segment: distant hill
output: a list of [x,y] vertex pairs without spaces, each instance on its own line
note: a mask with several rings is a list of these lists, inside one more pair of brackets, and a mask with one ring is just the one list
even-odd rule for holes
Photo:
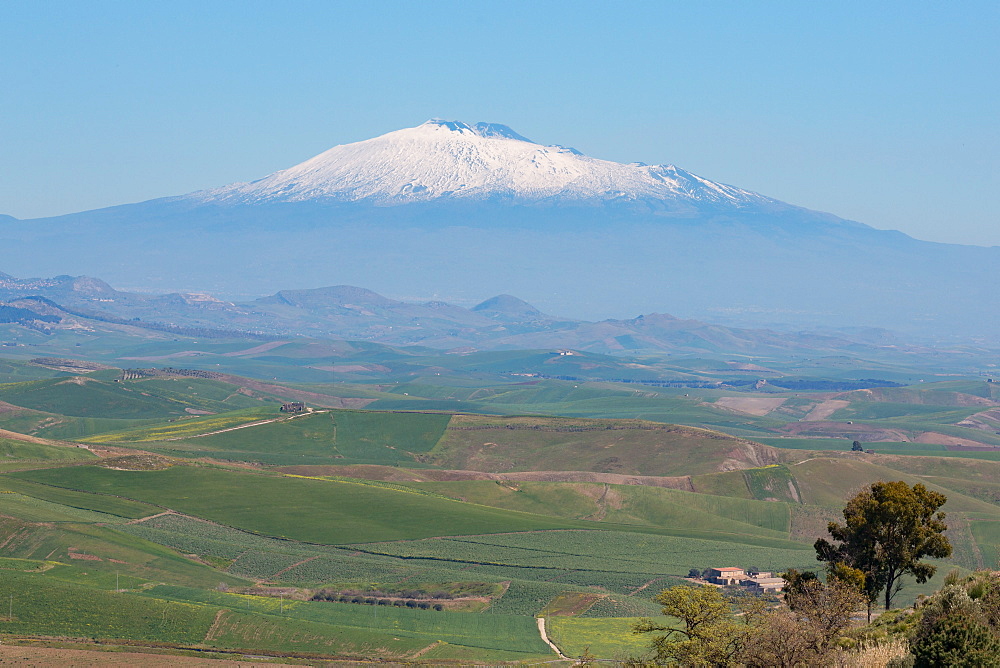
[[534,307],[526,302],[511,295],[504,294],[486,300],[473,307],[472,311],[500,320],[521,320],[534,318],[541,319],[547,317]]
[[368,289],[344,285],[312,289],[285,290],[248,302],[228,302],[204,293],[154,295],[117,291],[99,278],[60,276],[50,279],[0,279],[0,300],[27,299],[38,295],[78,316],[138,327],[175,331],[186,329],[220,330],[248,335],[297,336],[375,341],[395,345],[420,345],[438,348],[513,349],[566,348],[604,353],[622,353],[648,351],[738,353],[838,352],[872,350],[879,346],[833,334],[796,333],[726,327],[657,313],[626,320],[582,321],[550,316],[519,298],[506,294],[490,298],[469,309],[439,301],[413,303],[388,298]]

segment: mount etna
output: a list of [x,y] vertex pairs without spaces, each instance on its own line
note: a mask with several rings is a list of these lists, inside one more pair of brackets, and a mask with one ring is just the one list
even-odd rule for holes
[[547,312],[594,319],[663,311],[740,326],[782,323],[799,327],[867,326],[950,339],[995,338],[1000,320],[996,291],[1000,249],[933,243],[787,204],[752,192],[714,182],[669,165],[622,164],[588,157],[570,148],[534,143],[503,125],[435,120],[361,142],[338,146],[300,164],[255,181],[138,203],[31,221],[0,217],[0,237],[6,270],[20,276],[74,273],[100,276],[114,285],[148,291],[206,291],[228,298],[256,296],[282,289],[350,283],[412,302],[446,294],[449,301],[471,305],[489,294],[514,293]]

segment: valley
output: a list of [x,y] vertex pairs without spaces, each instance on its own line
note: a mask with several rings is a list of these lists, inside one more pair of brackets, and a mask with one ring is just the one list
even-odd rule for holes
[[95,642],[228,656],[267,656],[308,663],[362,657],[431,663],[535,662],[554,658],[535,621],[544,618],[549,637],[566,656],[578,655],[583,637],[600,659],[642,654],[644,640],[622,631],[640,617],[660,615],[651,595],[686,578],[690,570],[732,564],[778,572],[817,567],[812,543],[850,495],[875,480],[905,480],[944,493],[953,555],[930,583],[904,587],[906,601],[934,590],[949,567],[969,571],[997,565],[1000,521],[1000,392],[992,377],[963,369],[992,369],[988,350],[932,355],[901,364],[893,351],[866,357],[654,355],[633,358],[566,349],[444,352],[427,348],[302,338],[269,342],[132,329],[39,331],[10,323],[0,369],[0,583],[13,615],[0,619],[4,637],[71,638],[81,648]]

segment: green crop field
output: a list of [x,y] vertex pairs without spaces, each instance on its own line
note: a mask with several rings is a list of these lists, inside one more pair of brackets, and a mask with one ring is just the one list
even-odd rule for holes
[[443,438],[430,453],[430,461],[441,467],[489,471],[530,470],[583,470],[614,473],[671,476],[717,471],[718,462],[734,451],[744,449],[748,452],[768,448],[719,433],[706,430],[636,421],[619,422],[557,418],[493,418],[461,415],[453,418]]
[[0,615],[0,633],[55,636],[101,640],[128,640],[195,646],[364,657],[403,658],[439,643],[473,651],[482,649],[487,656],[514,660],[551,656],[550,650],[542,643],[531,617],[453,613],[331,603],[281,602],[273,598],[231,595],[203,590],[161,585],[139,592],[127,591],[117,592],[56,579],[51,572],[31,573],[0,568],[0,594],[13,616]]
[[16,432],[53,440],[73,440],[104,432],[128,429],[161,422],[157,419],[120,419],[100,417],[75,417],[14,407],[0,413],[0,428]]
[[[570,617],[547,617],[546,622],[547,632],[551,640],[559,647],[563,654],[572,658],[580,657],[586,654],[598,659],[619,661],[632,657],[641,657],[649,651],[650,634],[638,635],[632,633],[632,629],[641,618],[604,618],[598,619]],[[656,620],[659,624],[669,624],[669,618],[661,617]]]
[[538,531],[489,536],[466,536],[454,538],[363,544],[356,547],[376,554],[467,563],[547,570],[555,577],[561,571],[575,571],[629,573],[653,576],[686,575],[690,569],[709,562],[752,562],[762,568],[777,570],[812,564],[814,553],[810,545],[789,543],[789,547],[779,548],[674,536],[641,535],[622,531],[563,530],[559,531]]
[[82,448],[56,446],[26,442],[0,437],[0,463],[19,462],[35,462],[39,463],[52,462],[79,462],[97,459],[95,455]]
[[[569,657],[588,653],[608,661],[641,654],[649,639],[629,633],[634,618],[659,614],[653,595],[698,568],[727,566],[816,569],[814,542],[851,494],[877,479],[916,481],[945,493],[954,554],[930,584],[907,587],[901,600],[932,591],[953,566],[988,567],[1000,560],[1000,451],[943,445],[953,439],[1000,446],[991,420],[1000,389],[975,379],[840,392],[863,378],[931,377],[931,372],[841,356],[800,361],[755,358],[769,372],[767,392],[754,392],[728,360],[647,355],[638,361],[592,354],[557,359],[546,351],[447,353],[358,343],[295,341],[236,358],[256,345],[238,341],[131,341],[120,335],[102,359],[113,365],[119,355],[150,358],[197,349],[205,354],[184,359],[195,368],[245,371],[268,382],[309,382],[289,389],[314,393],[313,413],[281,414],[281,387],[183,376],[117,381],[118,369],[75,375],[1,361],[0,429],[53,438],[87,441],[97,453],[0,437],[0,602],[13,603],[10,618],[0,613],[0,633],[130,641],[253,653],[291,653],[401,662],[480,664],[553,660],[532,617],[544,614],[551,637]],[[763,417],[712,404],[722,397],[780,399]],[[611,382],[605,379],[723,381],[727,386],[688,388]],[[121,448],[169,465],[161,470],[126,470]],[[60,333],[45,343],[45,354],[88,354]],[[900,440],[862,444],[878,454],[849,453],[852,432]],[[815,422],[799,421],[832,397],[839,412]],[[444,610],[405,608],[433,591]],[[509,375],[556,372],[581,381]],[[815,381],[822,390],[781,390],[779,380],[801,388]],[[343,602],[307,600],[317,591]]]
[[[104,494],[93,494],[51,485],[41,484],[22,478],[11,476],[0,476],[0,490],[18,492],[25,495],[75,508],[90,510],[131,519],[143,517],[159,513],[162,509],[148,504]],[[62,469],[64,474],[73,469]]]
[[772,465],[764,468],[754,468],[745,470],[744,475],[746,479],[748,488],[755,499],[769,501],[800,502],[800,496],[795,480],[786,466],[782,465]]
[[[158,586],[148,591],[146,595],[180,601],[191,601],[225,607],[234,611],[266,612],[272,624],[280,609],[288,632],[294,632],[297,624],[322,624],[354,634],[391,635],[412,639],[407,648],[412,651],[439,642],[455,645],[507,651],[523,655],[544,656],[552,653],[542,642],[531,617],[509,615],[442,612],[392,607],[323,602],[288,601],[281,603],[276,599],[210,592],[187,588]],[[281,649],[291,649],[289,637],[279,639]],[[239,630],[240,622],[234,622],[229,632],[245,637]],[[320,649],[306,650],[301,646],[304,651],[324,651]],[[219,639],[226,641],[224,632]]]
[[33,522],[80,522],[116,524],[126,522],[125,518],[115,515],[65,505],[48,501],[31,496],[5,490],[0,497],[0,509],[5,515]]
[[306,456],[313,461],[326,460],[343,464],[366,463],[379,464],[414,463],[413,454],[427,452],[438,442],[450,419],[449,415],[406,413],[380,413],[344,410],[332,410],[206,436],[185,443],[205,451],[224,451],[226,456],[236,455],[243,460],[266,460],[275,464],[297,464]]
[[987,568],[995,569],[1000,566],[1000,520],[993,520],[989,521],[971,521],[970,524],[973,535],[982,553],[982,561]]
[[62,372],[23,362],[7,359],[0,359],[0,383],[7,383],[40,380],[68,375]]
[[263,534],[319,543],[338,544],[382,540],[393,540],[441,535],[557,528],[567,524],[553,518],[475,506],[445,499],[356,483],[248,473],[189,466],[177,466],[161,471],[115,471],[96,467],[82,466],[8,474],[22,480],[31,480],[61,487],[125,496]]
[[203,640],[213,621],[214,610],[205,606],[160,600],[93,588],[55,579],[49,573],[38,575],[0,571],[0,599],[7,601],[12,618],[0,614],[0,633],[102,639],[120,639],[154,641],[166,643],[197,644]]
[[183,414],[190,404],[154,396],[139,389],[119,383],[96,380],[87,376],[77,376],[66,379],[56,379],[0,385],[0,400],[30,409],[76,417],[129,418],[152,418]]
[[929,455],[936,457],[945,457],[955,459],[961,459],[982,460],[994,462],[1000,461],[1000,450],[983,451],[970,449],[966,450],[950,450],[920,447],[912,449],[904,447],[896,448],[892,447],[880,449],[879,444],[872,444],[874,451],[880,454],[887,454],[923,457]]
[[839,458],[835,459],[818,457],[789,466],[805,503],[824,506],[838,507],[843,505],[844,500],[866,485],[878,480],[905,480],[908,484],[925,483],[929,487],[944,492],[949,500],[944,510],[952,512],[979,512],[993,514],[999,511],[998,507],[954,491],[938,488],[919,477],[876,463],[861,459]]
[[408,486],[432,491],[479,504],[568,518],[676,529],[690,528],[708,532],[787,538],[790,516],[788,506],[784,504],[739,500],[664,488],[635,485],[610,485],[595,483],[524,482],[499,484],[489,480],[431,483],[412,483]]
[[276,407],[269,407],[232,411],[224,414],[200,417],[191,416],[165,423],[161,421],[151,425],[99,434],[78,440],[89,443],[112,444],[142,443],[156,441],[178,440],[275,418],[281,415]]

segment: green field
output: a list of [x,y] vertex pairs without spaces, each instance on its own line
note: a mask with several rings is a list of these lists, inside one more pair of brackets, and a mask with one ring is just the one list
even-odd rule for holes
[[[588,653],[606,661],[641,654],[649,640],[629,633],[636,618],[660,613],[652,597],[696,569],[734,565],[776,571],[817,568],[813,543],[850,495],[877,479],[917,481],[944,493],[955,557],[941,562],[934,581],[918,587],[908,582],[900,602],[934,590],[951,567],[994,567],[1000,555],[1000,452],[919,442],[960,438],[987,447],[1000,441],[991,430],[1000,389],[971,378],[905,387],[816,392],[781,389],[776,376],[765,392],[751,392],[728,358],[650,356],[637,363],[602,355],[554,357],[546,351],[448,353],[359,343],[296,341],[244,356],[256,343],[222,340],[197,343],[206,353],[183,358],[197,368],[240,370],[269,382],[303,383],[287,389],[316,399],[301,416],[281,413],[283,388],[249,380],[162,376],[119,382],[116,368],[76,376],[0,359],[0,414],[0,428],[43,437],[86,441],[95,451],[0,438],[0,599],[12,607],[10,618],[0,613],[0,633],[127,641],[209,649],[457,664],[546,661],[555,658],[539,636],[534,615],[545,615],[550,636],[570,657]],[[907,379],[910,368],[840,356],[803,361],[754,359],[793,386],[813,380],[850,386],[857,377]],[[180,353],[195,349],[191,340],[130,342],[121,336],[101,360]],[[637,380],[729,378],[733,386],[685,388],[610,382],[609,377]],[[862,443],[877,454],[849,453],[851,439],[842,431],[900,440]],[[716,406],[720,398],[767,398],[770,402],[729,402],[729,406],[767,406],[766,416]],[[832,398],[828,420],[801,419]],[[442,610],[407,608],[404,600],[440,601]],[[351,366],[344,382],[331,383],[328,368]],[[540,372],[589,379],[567,380],[509,375]],[[123,470],[139,460],[161,464],[161,470]],[[342,602],[307,600],[320,589]],[[61,333],[45,345],[55,348],[70,340]]]
[[341,463],[364,463],[381,464],[414,463],[414,454],[426,453],[438,442],[451,416],[435,414],[383,413],[339,410],[322,412],[193,439],[178,444],[226,458],[235,458],[246,461],[266,457],[271,464],[299,464],[303,457]]
[[986,567],[994,569],[1000,567],[1000,521],[994,520],[988,521],[974,521],[970,522],[972,533],[982,553],[982,559]]
[[429,455],[431,461],[440,467],[498,472],[531,470],[554,471],[582,470],[621,474],[670,476],[703,473],[717,470],[720,459],[731,456],[737,459],[774,456],[768,447],[708,430],[638,421],[585,420],[558,418],[495,418],[461,415],[453,418],[445,435]]
[[0,570],[0,597],[6,600],[14,617],[0,616],[0,632],[12,634],[41,635],[82,638],[142,640],[193,645],[202,641],[211,624],[215,613],[210,607],[164,601],[79,585],[56,579],[50,574],[32,575]]
[[[13,476],[1,476],[0,481],[0,491],[18,492],[28,496],[64,505],[69,507],[95,511],[125,518],[133,519],[160,513],[162,509],[155,506],[107,494],[94,494],[46,484],[41,484]],[[60,471],[63,476],[74,469],[52,469]]]
[[[548,657],[551,653],[539,636],[530,617],[418,611],[377,606],[291,601],[280,603],[277,599],[234,595],[173,586],[157,586],[141,591],[110,591],[54,579],[52,570],[39,575],[0,569],[0,595],[7,603],[13,617],[0,616],[0,633],[56,636],[60,637],[144,641],[188,647],[201,646],[274,652],[289,652],[335,656],[367,656],[374,652],[385,658],[402,658],[438,644],[458,647],[458,655],[467,650],[498,661]],[[438,655],[444,658],[451,653],[443,648]]]
[[492,481],[461,481],[457,482],[409,483],[411,487],[432,491],[479,504],[566,518],[674,529],[690,529],[705,533],[714,532],[735,536],[741,534],[758,537],[787,538],[790,518],[788,505],[740,500],[664,488],[635,485],[610,485],[598,483],[524,482],[498,484]]
[[[572,658],[578,658],[585,654],[599,659],[619,661],[631,657],[640,657],[648,652],[650,637],[631,633],[632,629],[640,618],[612,618],[594,619],[567,617],[550,617],[546,619],[547,632],[551,640],[559,647],[563,654]],[[662,624],[666,622],[666,618],[656,620]]]
[[[401,647],[411,651],[439,642],[466,647],[474,647],[531,656],[545,656],[551,653],[541,640],[531,618],[522,616],[472,614],[414,610],[403,608],[322,602],[289,601],[282,603],[275,599],[204,591],[188,588],[157,586],[148,591],[147,595],[179,601],[191,601],[225,607],[234,612],[264,612],[269,619],[252,622],[248,619],[233,619],[216,638],[226,646],[241,646],[236,639],[247,638],[257,625],[274,625],[278,649],[295,650],[297,630],[309,636],[311,623],[328,627],[322,638],[315,638],[313,649],[307,650],[298,639],[298,650],[323,652],[323,643],[336,632],[344,643],[351,634],[378,636],[392,635],[407,639]],[[312,634],[321,631],[323,627],[313,627]],[[360,643],[350,653],[359,654]]]
[[16,480],[29,480],[59,487],[123,496],[169,508],[251,531],[310,542],[333,544],[417,538],[427,536],[543,529],[567,526],[565,522],[529,514],[482,507],[430,496],[356,483],[248,473],[203,467],[176,466],[162,471],[116,471],[94,467],[79,467],[12,473]]
[[97,457],[85,449],[73,447],[68,447],[40,444],[0,437],[0,466],[11,465],[16,463],[21,465],[33,463],[80,462],[93,460]]
[[487,565],[492,567],[546,570],[553,576],[565,576],[575,572],[632,574],[629,583],[664,575],[683,576],[703,562],[752,562],[762,568],[779,570],[811,564],[816,556],[810,545],[788,543],[786,547],[764,547],[718,540],[642,534],[620,531],[563,530],[526,532],[489,536],[471,536],[355,545],[358,549],[377,554],[416,559]]
[[744,471],[744,476],[747,482],[747,486],[754,499],[769,501],[801,502],[800,494],[795,480],[787,466],[775,464],[764,468],[752,468]]

